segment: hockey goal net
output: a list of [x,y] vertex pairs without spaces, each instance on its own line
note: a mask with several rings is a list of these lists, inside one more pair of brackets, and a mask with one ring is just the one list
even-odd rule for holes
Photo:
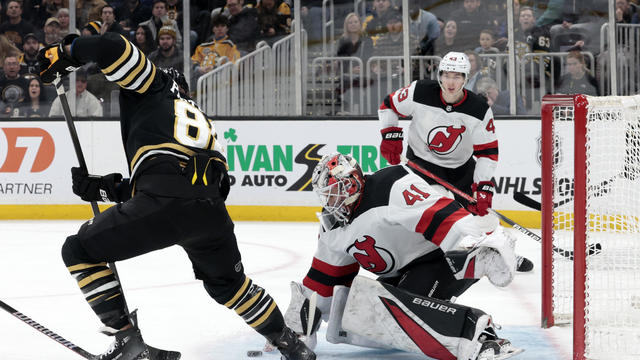
[[[640,96],[618,97],[593,97],[581,95],[550,95],[543,98],[541,151],[542,157],[542,234],[543,242],[542,327],[573,323],[573,359],[640,359]],[[558,249],[573,250],[573,259],[565,253],[561,254]]]

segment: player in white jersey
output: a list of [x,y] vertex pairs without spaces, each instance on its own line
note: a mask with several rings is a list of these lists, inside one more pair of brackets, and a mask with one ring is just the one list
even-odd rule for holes
[[[338,331],[327,331],[327,340],[365,346],[388,347],[417,352],[439,359],[499,359],[488,354],[505,356],[519,352],[509,342],[497,336],[490,317],[480,310],[450,302],[478,279],[485,276],[496,286],[504,287],[510,283],[515,273],[516,261],[513,251],[514,241],[500,227],[489,236],[478,229],[477,219],[456,201],[437,192],[411,168],[404,165],[387,167],[365,177],[356,161],[350,155],[332,154],[324,157],[314,169],[312,184],[322,203],[321,224],[317,248],[311,267],[302,283],[292,283],[292,298],[284,320],[296,333],[311,335],[312,340],[321,318],[329,321],[329,327]],[[473,237],[477,246],[469,250],[455,250],[462,237]],[[357,276],[360,266],[378,277],[378,282]],[[308,300],[315,291],[316,305]],[[342,296],[333,295],[338,288]],[[339,334],[332,339],[330,333]]]
[[[470,204],[464,198],[454,195],[457,200],[473,213],[484,217],[483,225],[487,231],[491,231],[498,223],[498,219],[488,214],[488,209],[492,207],[494,188],[492,180],[498,162],[498,143],[492,110],[484,98],[464,88],[470,71],[470,64],[466,54],[458,52],[448,52],[439,64],[438,82],[430,80],[419,80],[388,95],[381,105],[378,113],[382,128],[381,154],[391,164],[398,164],[403,150],[403,129],[399,127],[399,117],[413,116],[408,131],[408,141],[407,158],[475,198],[478,202]],[[533,265],[527,258],[519,257],[518,271],[532,271]],[[430,184],[435,184],[434,180],[424,176]]]
[[[407,157],[470,195],[477,193],[477,205],[468,206],[469,211],[485,216],[492,203],[493,187],[491,180],[497,165],[498,157],[498,144],[492,110],[483,98],[464,88],[470,69],[470,62],[464,53],[449,52],[439,64],[438,82],[430,80],[419,80],[388,95],[381,105],[378,113],[382,128],[381,154],[390,164],[399,164],[402,151],[403,129],[397,126],[399,117],[413,116],[408,132],[408,142]],[[468,203],[463,199],[457,198],[463,205]]]

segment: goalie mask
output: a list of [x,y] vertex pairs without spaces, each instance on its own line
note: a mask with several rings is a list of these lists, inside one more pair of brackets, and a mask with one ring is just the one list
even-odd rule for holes
[[464,78],[464,82],[460,90],[461,91],[467,83],[471,66],[467,55],[461,52],[448,52],[442,59],[439,64],[437,78],[440,85],[444,90],[441,79],[442,72],[455,72],[463,74]]
[[319,214],[319,218],[323,226],[326,230],[330,230],[337,222],[341,226],[345,225],[349,220],[353,210],[364,189],[364,177],[361,168],[355,159],[348,155],[333,153],[335,154],[325,155],[322,159],[316,166],[313,172],[312,181],[313,188],[320,200],[323,209],[321,214]]

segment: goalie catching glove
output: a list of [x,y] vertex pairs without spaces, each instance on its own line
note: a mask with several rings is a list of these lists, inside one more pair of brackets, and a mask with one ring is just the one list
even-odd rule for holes
[[90,202],[95,201],[106,201],[121,202],[127,200],[129,187],[128,184],[128,179],[123,179],[121,174],[114,173],[103,176],[89,175],[79,167],[71,167],[72,179],[72,189],[74,193],[79,196],[82,200]]
[[473,196],[476,200],[476,203],[472,203],[467,206],[468,210],[473,213],[482,216],[488,215],[488,209],[492,207],[492,199],[494,191],[494,184],[490,181],[480,181],[482,182],[472,184],[472,188]]
[[382,141],[380,147],[380,151],[382,156],[392,165],[396,165],[400,163],[400,156],[403,150],[403,135],[402,128],[398,127],[388,127],[381,130],[382,137]]
[[37,57],[40,68],[40,77],[45,84],[51,84],[58,76],[62,77],[78,69],[82,64],[73,58],[70,53],[65,50],[65,45],[71,45],[74,40],[79,36],[75,34],[71,34],[66,36],[60,43],[48,46],[40,50]]

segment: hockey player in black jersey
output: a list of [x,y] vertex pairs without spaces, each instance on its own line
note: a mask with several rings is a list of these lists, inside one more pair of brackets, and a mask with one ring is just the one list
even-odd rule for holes
[[[478,279],[486,276],[490,282],[499,287],[507,286],[514,278],[516,262],[513,239],[500,227],[489,236],[478,228],[478,217],[473,216],[456,201],[440,194],[411,168],[405,165],[387,167],[365,177],[356,161],[349,155],[331,154],[323,157],[313,171],[312,185],[323,206],[317,247],[311,266],[302,283],[292,282],[292,298],[284,319],[295,332],[307,335],[310,346],[315,343],[315,333],[321,319],[328,322],[327,340],[334,343],[343,343],[371,347],[387,347],[424,354],[437,359],[476,360],[505,359],[521,352],[504,339],[499,338],[489,315],[478,309],[454,303],[454,299]],[[477,245],[471,250],[454,250],[464,237],[473,237]],[[376,281],[356,275],[361,267],[378,277]]]
[[[403,88],[396,90],[385,98],[379,109],[378,114],[382,129],[381,155],[391,164],[398,164],[403,150],[404,131],[398,125],[399,117],[413,116],[407,133],[408,141],[407,158],[475,198],[477,203],[470,203],[458,196],[454,197],[473,213],[483,217],[487,233],[498,225],[498,219],[487,212],[491,208],[494,189],[492,178],[497,166],[498,156],[498,143],[493,114],[485,99],[470,91],[464,89],[470,70],[470,63],[466,54],[458,52],[449,52],[441,60],[438,71],[438,81],[426,80],[415,81]],[[523,271],[530,271],[534,266],[529,260],[521,257],[522,264],[519,269]],[[424,176],[426,181],[435,184],[434,180]]]
[[224,203],[230,188],[226,160],[222,153],[223,148],[217,140],[214,125],[188,96],[188,86],[176,70],[164,71],[157,68],[130,42],[118,34],[109,32],[101,36],[79,37],[69,34],[61,43],[44,48],[39,55],[42,81],[49,83],[89,62],[96,62],[108,80],[115,82],[122,88],[120,94],[121,133],[129,170],[129,178],[124,180],[120,173],[101,176],[90,175],[72,167],[73,191],[85,201],[113,201],[118,203],[82,225],[77,234],[67,237],[61,252],[65,265],[76,280],[88,303],[104,325],[103,333],[116,337],[111,349],[97,358],[101,360],[155,359],[142,339],[140,331],[125,311],[121,286],[106,263],[123,260],[177,244],[185,250],[193,266],[196,278],[202,280],[206,290],[215,301],[235,311],[248,324],[280,350],[285,359],[314,360],[316,355],[304,345],[285,324],[281,312],[270,295],[245,275],[231,220]]

